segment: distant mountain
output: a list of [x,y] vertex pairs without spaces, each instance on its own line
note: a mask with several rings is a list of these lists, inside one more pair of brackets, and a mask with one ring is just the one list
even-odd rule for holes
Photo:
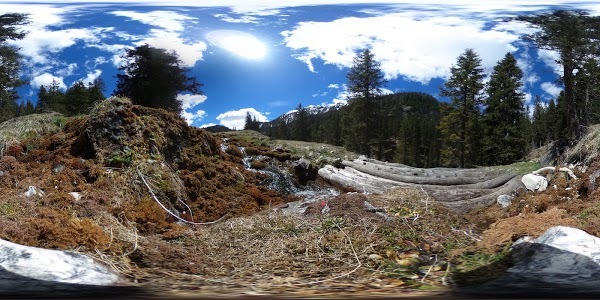
[[[312,105],[303,108],[304,112],[308,115],[317,115],[324,114],[331,111],[337,111],[342,107],[348,104],[346,102],[342,103],[328,105]],[[263,122],[261,125],[261,131],[263,128],[263,126],[271,126],[274,124],[288,124],[294,121],[298,115],[299,112],[297,108],[284,114],[269,122]],[[270,123],[272,125],[267,125]]]

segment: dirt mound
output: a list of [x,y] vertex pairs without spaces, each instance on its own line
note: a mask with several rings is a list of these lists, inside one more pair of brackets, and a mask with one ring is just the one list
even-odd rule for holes
[[[4,156],[0,162],[2,187],[0,191],[4,196],[0,203],[0,237],[17,243],[51,248],[100,250],[113,253],[125,253],[144,238],[138,234],[163,234],[172,236],[185,229],[180,225],[213,221],[223,218],[255,213],[267,205],[286,202],[287,198],[257,184],[263,179],[260,174],[245,170],[240,157],[221,151],[220,140],[204,130],[190,127],[178,116],[163,110],[132,105],[128,99],[110,98],[97,105],[88,116],[72,119],[65,125],[63,130],[50,135],[32,136],[20,141],[21,151],[18,156]],[[40,192],[36,195],[25,196],[30,189]]]

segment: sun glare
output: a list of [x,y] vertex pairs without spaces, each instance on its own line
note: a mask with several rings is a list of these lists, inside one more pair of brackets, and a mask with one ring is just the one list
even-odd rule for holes
[[241,57],[248,59],[253,59],[257,60],[265,57],[267,53],[267,50],[264,44],[259,39],[252,35],[241,31],[229,30],[215,30],[217,31],[212,31],[207,34],[207,39],[213,44]]

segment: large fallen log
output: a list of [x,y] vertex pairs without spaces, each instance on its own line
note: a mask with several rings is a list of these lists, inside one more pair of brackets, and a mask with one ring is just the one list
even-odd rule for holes
[[[369,193],[380,193],[396,187],[420,188],[427,192],[432,198],[455,211],[462,213],[467,211],[494,203],[499,196],[505,194],[511,194],[522,185],[519,177],[512,173],[482,169],[478,171],[470,169],[451,169],[447,168],[423,169],[392,165],[386,163],[363,159],[352,162],[346,161],[342,162],[346,167],[342,169],[328,165],[319,170],[319,175],[330,182],[348,191],[355,191]],[[388,170],[399,171],[396,169],[410,169],[421,172],[420,176],[401,175],[388,172]],[[448,178],[449,174],[456,174],[454,178]],[[477,177],[480,181],[473,181]],[[426,177],[422,174],[431,174]]]
[[[490,193],[479,197],[473,198],[466,198],[466,199],[449,202],[440,202],[449,208],[459,213],[465,213],[474,209],[489,206],[493,204],[497,201],[498,196],[503,195],[508,195],[512,194],[523,185],[519,177],[515,177],[509,181],[499,188],[495,189]],[[439,199],[434,197],[436,200],[440,201]]]
[[436,171],[426,171],[426,169],[418,169],[421,175],[414,175],[414,173],[404,172],[398,168],[392,167],[385,167],[381,165],[365,161],[342,161],[343,165],[371,175],[400,182],[424,185],[443,185],[447,186],[466,185],[470,185],[463,187],[469,189],[484,189],[497,187],[505,183],[515,175],[501,174],[499,172],[487,170],[473,171],[466,169],[457,170],[453,172],[444,170]]

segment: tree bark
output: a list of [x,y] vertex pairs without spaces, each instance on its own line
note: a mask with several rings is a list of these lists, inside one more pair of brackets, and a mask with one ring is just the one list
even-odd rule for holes
[[328,165],[318,171],[321,177],[344,190],[349,191],[369,193],[381,193],[387,190],[398,187],[411,188],[420,188],[429,194],[432,198],[453,210],[462,213],[477,208],[494,203],[499,195],[512,193],[522,185],[519,177],[512,173],[503,173],[499,171],[476,169],[461,169],[439,168],[427,169],[415,168],[403,165],[382,162],[365,158],[353,161],[342,161],[345,168],[341,169]]

